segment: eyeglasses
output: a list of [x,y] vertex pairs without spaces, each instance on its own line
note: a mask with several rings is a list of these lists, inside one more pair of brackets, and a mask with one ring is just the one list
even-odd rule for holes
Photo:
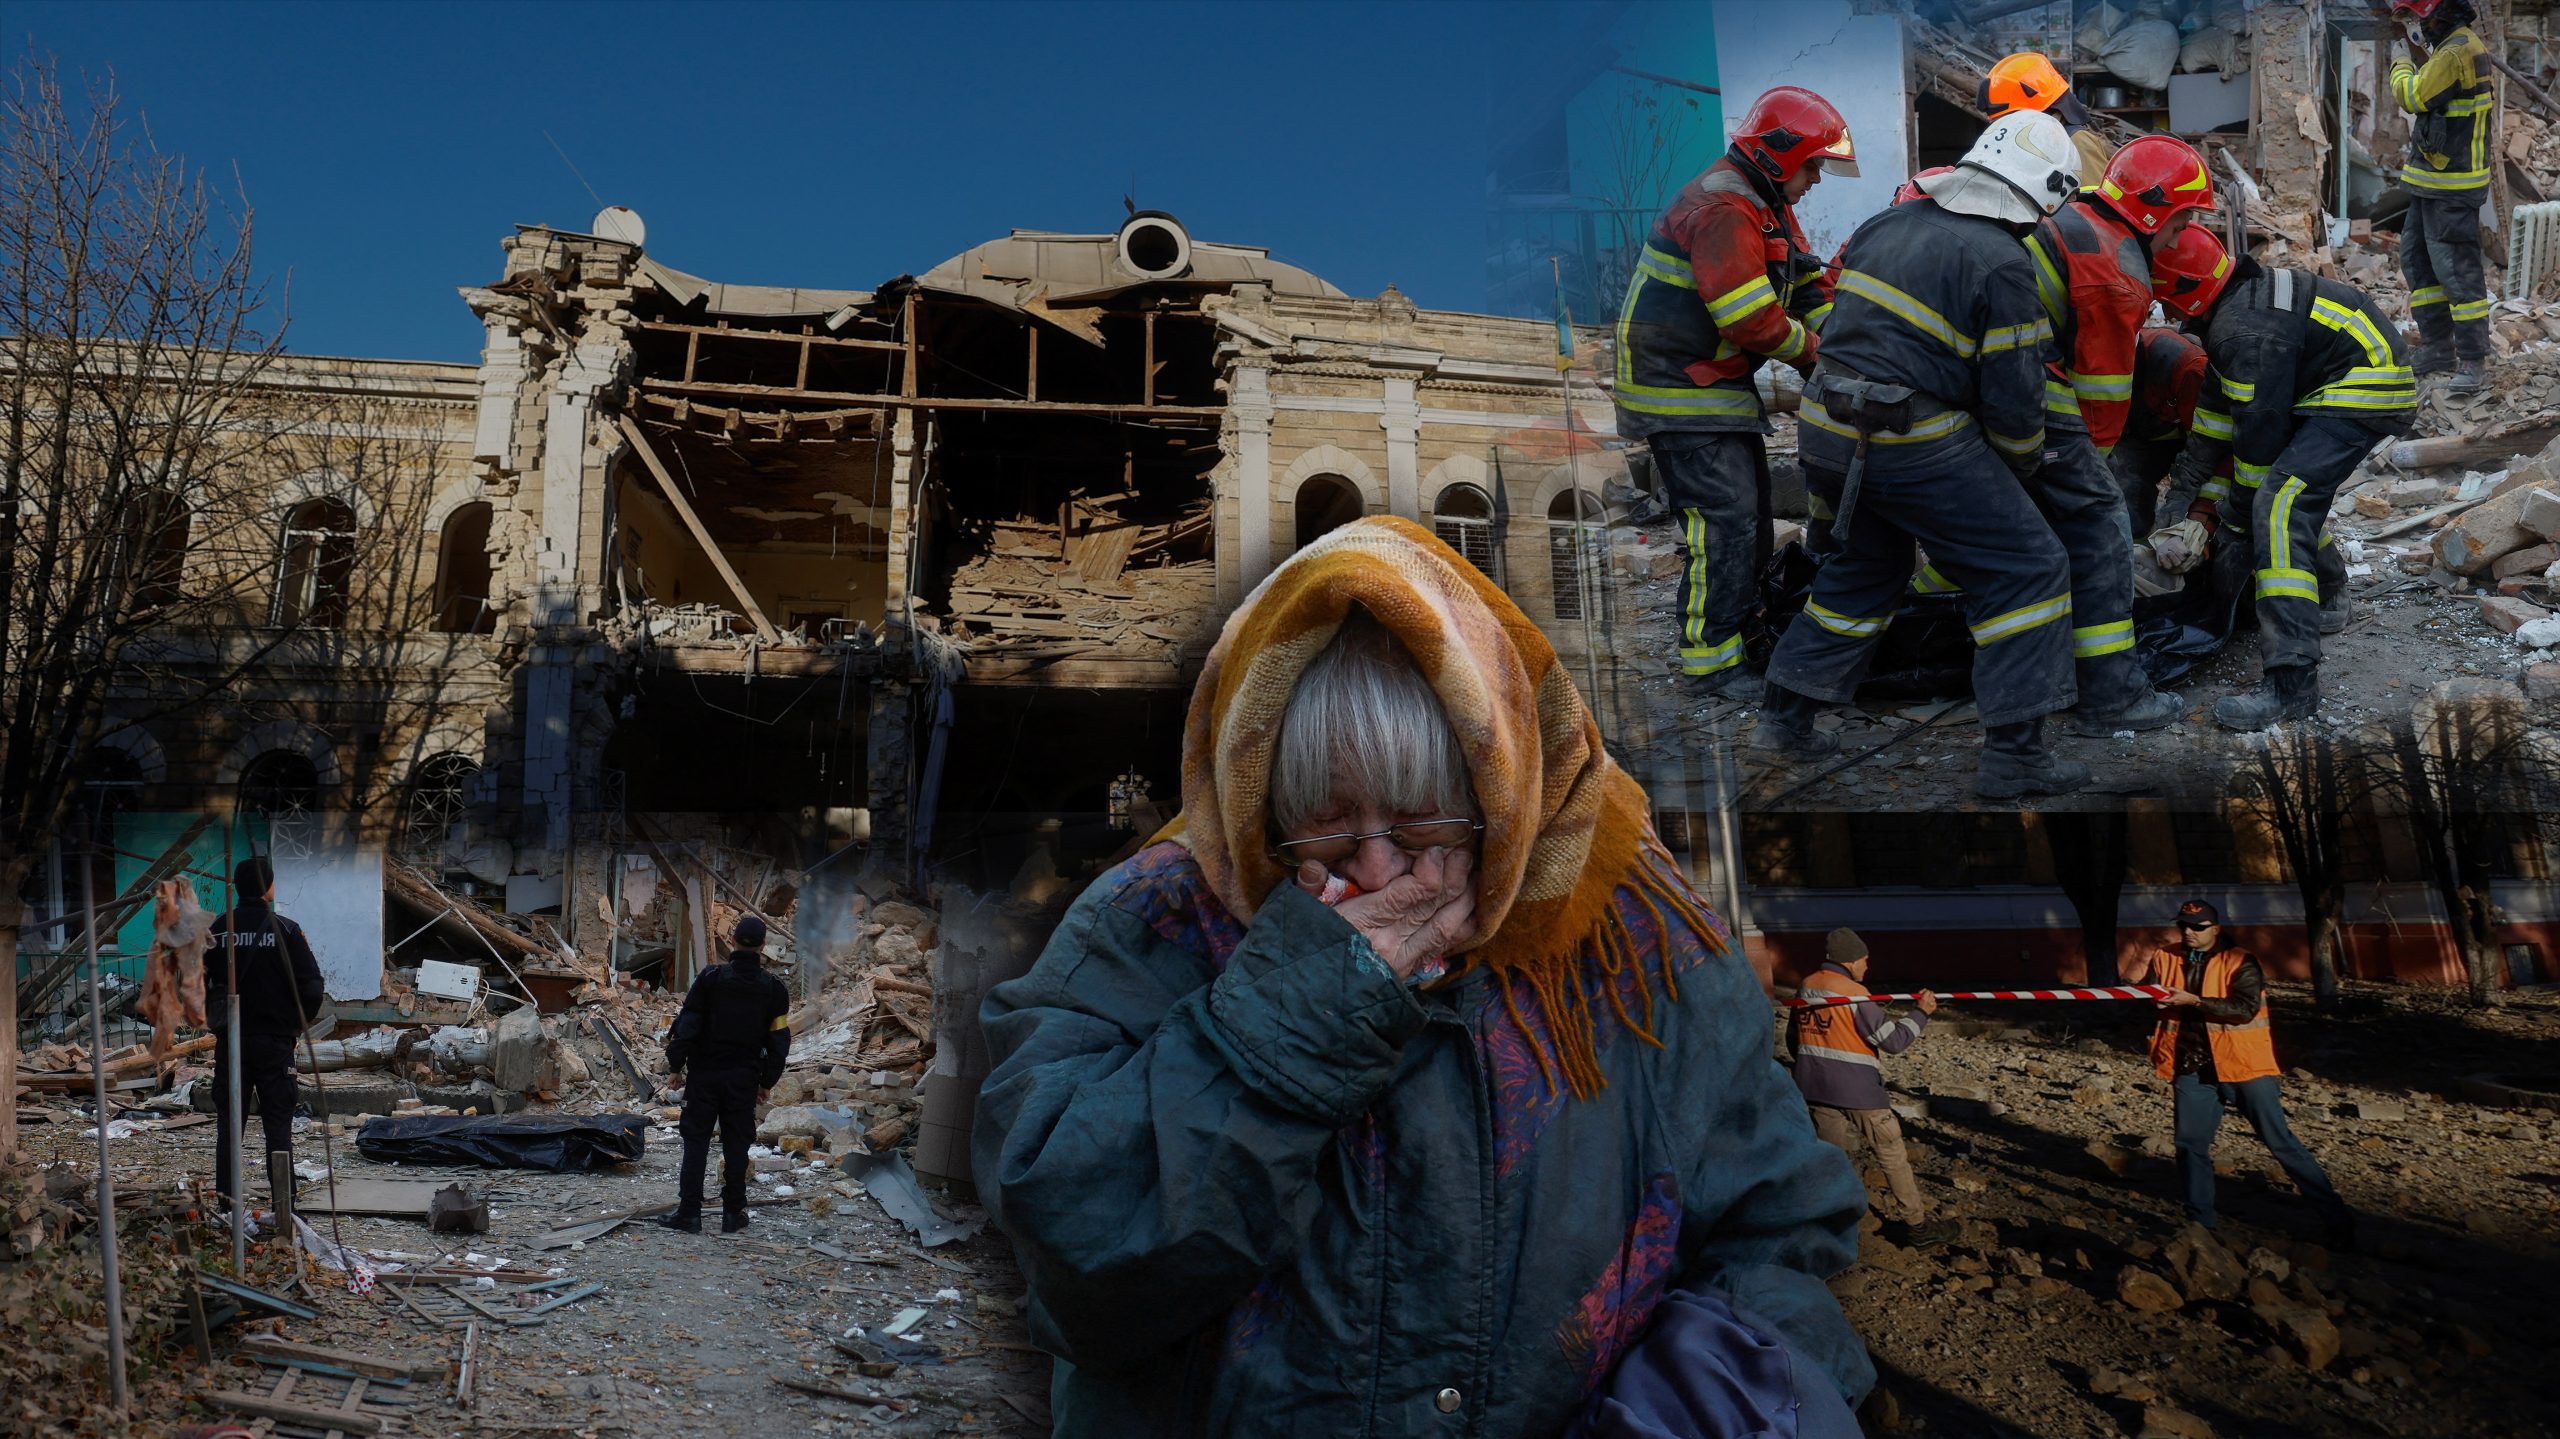
[[2208,920],[2181,920],[2178,924],[2179,928],[2185,931],[2196,932],[2216,928],[2218,923]]
[[1486,827],[1479,821],[1449,818],[1396,824],[1380,831],[1363,834],[1341,833],[1276,842],[1273,847],[1274,857],[1293,867],[1309,861],[1330,865],[1350,859],[1365,841],[1386,836],[1399,848],[1411,852],[1455,847],[1469,842]]

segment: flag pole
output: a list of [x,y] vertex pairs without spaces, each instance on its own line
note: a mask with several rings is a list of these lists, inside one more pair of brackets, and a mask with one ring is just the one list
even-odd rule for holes
[[1585,499],[1579,483],[1578,454],[1575,447],[1570,372],[1573,351],[1570,314],[1561,287],[1560,256],[1550,255],[1556,297],[1558,340],[1558,366],[1563,424],[1562,437],[1574,518],[1571,541],[1574,558],[1574,581],[1579,591],[1577,606],[1585,639],[1584,654],[1587,699],[1596,716],[1601,700],[1597,682],[1596,659],[1597,644],[1592,625],[1591,610],[1598,601],[1598,584],[1585,579],[1586,549]]

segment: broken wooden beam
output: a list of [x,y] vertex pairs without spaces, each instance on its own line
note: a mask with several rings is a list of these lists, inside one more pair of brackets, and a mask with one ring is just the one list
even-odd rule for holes
[[789,344],[895,352],[904,349],[898,342],[831,335],[800,334],[659,321],[639,321],[632,327],[645,331],[684,334],[695,337],[707,336],[728,339],[762,340]]
[[272,1334],[254,1333],[242,1340],[241,1349],[254,1356],[270,1356],[282,1359],[304,1359],[371,1376],[390,1379],[403,1379],[442,1373],[444,1366],[442,1360],[404,1359],[399,1357],[333,1349],[290,1342]]
[[764,643],[777,643],[780,636],[685,497],[637,421],[628,413],[618,416],[619,427],[676,512],[745,611]]
[[1081,414],[1129,418],[1184,419],[1213,423],[1223,419],[1223,406],[1126,404],[877,394],[860,392],[801,390],[788,387],[643,378],[637,382],[643,391],[690,393],[749,398],[787,398],[865,407],[1028,413]]
[[373,1435],[381,1432],[384,1421],[371,1415],[335,1408],[299,1404],[270,1398],[266,1395],[217,1391],[203,1395],[204,1400],[218,1408],[277,1420],[319,1430],[361,1435]]
[[2560,421],[2545,420],[2519,426],[2494,428],[2473,434],[2404,439],[2393,442],[2385,452],[2388,463],[2399,470],[2478,464],[2535,452],[2560,435]]

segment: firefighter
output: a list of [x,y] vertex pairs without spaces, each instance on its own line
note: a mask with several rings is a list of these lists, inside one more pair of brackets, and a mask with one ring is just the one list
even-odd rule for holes
[[2490,185],[2492,115],[2496,106],[2483,42],[2470,25],[2474,13],[2469,0],[2390,0],[2394,16],[2418,22],[2424,41],[2403,37],[2422,63],[2396,58],[2388,75],[2392,98],[2413,117],[2410,152],[2399,176],[2411,199],[2402,233],[2401,262],[2420,339],[2412,367],[2418,376],[2449,371],[2448,393],[2475,393],[2485,380],[2489,311],[2479,234],[2479,211]]
[[2040,52],[2011,53],[1992,65],[1977,94],[1978,106],[1992,120],[2023,110],[2042,111],[2061,121],[2069,131],[2078,157],[2079,181],[2088,188],[2099,185],[2112,154],[2103,137],[2092,128],[2088,111],[2057,66]]
[[2068,558],[2020,482],[2036,473],[2045,444],[2042,362],[2052,335],[2021,238],[2076,190],[2074,150],[2060,121],[2031,111],[1994,122],[1953,169],[1921,181],[1928,198],[1885,210],[1863,223],[1846,246],[1820,362],[1806,389],[1800,443],[1809,488],[1829,504],[1842,549],[1819,570],[1806,606],[1774,651],[1755,744],[1808,757],[1838,750],[1839,740],[1813,727],[1819,702],[1849,703],[1913,571],[1915,540],[1962,592],[1975,644],[1974,686],[1987,739],[1976,791],[1990,798],[2071,791],[2087,781],[2089,770],[2046,752],[2041,717],[2073,703]]
[[[2378,443],[2407,430],[2414,416],[2415,384],[2397,328],[2370,298],[2348,283],[2232,258],[2208,231],[2191,225],[2152,258],[2155,294],[2203,338],[2210,368],[2186,447],[2174,467],[2159,518],[2186,517],[2195,498],[2210,500],[2225,543],[2248,543],[2266,676],[2256,691],[2224,697],[2214,706],[2217,721],[2244,732],[2315,712],[2320,644],[2320,555],[2328,509],[2339,487]],[[2226,454],[2234,477],[2227,486],[2210,478]],[[2152,537],[2157,555],[2166,530]],[[2193,542],[2193,531],[2171,537]]]
[[2129,143],[2109,162],[2099,185],[2064,203],[2027,238],[2041,300],[2055,330],[2055,350],[2046,381],[2046,449],[2030,491],[2071,557],[2072,637],[2079,701],[2071,716],[2074,732],[2091,736],[2159,728],[2177,720],[2179,705],[2152,687],[2134,654],[2132,530],[2121,487],[2103,457],[2117,445],[2130,407],[2139,330],[2153,303],[2148,247],[2212,205],[2213,194],[2203,159],[2184,142],[2168,136],[2144,136]]
[[1765,419],[1754,378],[1763,361],[1775,359],[1810,374],[1817,347],[1813,326],[1830,303],[1830,284],[1807,246],[1791,207],[1827,173],[1857,174],[1851,137],[1840,111],[1811,91],[1786,85],[1766,92],[1754,103],[1723,157],[1680,191],[1654,224],[1632,277],[1618,322],[1616,402],[1620,435],[1646,438],[1667,497],[1679,517],[1686,560],[1678,584],[1680,670],[1714,695],[1755,699],[1761,682],[1745,665],[1741,631],[1771,544]]

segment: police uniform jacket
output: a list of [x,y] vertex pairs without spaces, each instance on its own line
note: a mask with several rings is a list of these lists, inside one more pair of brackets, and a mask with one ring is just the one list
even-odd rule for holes
[[244,901],[214,921],[204,962],[207,1012],[221,1034],[236,963],[243,1043],[298,1036],[325,1003],[325,986],[309,943],[299,925],[260,902]]
[[698,1074],[754,1069],[758,1074],[758,1088],[771,1088],[782,1076],[789,1048],[789,991],[780,979],[763,969],[760,956],[752,950],[733,951],[727,963],[706,969],[693,983],[666,1045],[669,1068]]
[[[2030,258],[2015,234],[1995,221],[1948,211],[1925,197],[1884,210],[1862,224],[1843,249],[1832,310],[1822,329],[1822,365],[1856,379],[1910,387],[1919,393],[1907,432],[1875,436],[1866,465],[1870,474],[1934,469],[1973,445],[1972,431],[2022,477],[2038,469],[2044,445],[2045,365],[2053,331],[2038,294]],[[1809,394],[1800,415],[1805,460],[1836,472],[1847,470],[1858,432]]]

